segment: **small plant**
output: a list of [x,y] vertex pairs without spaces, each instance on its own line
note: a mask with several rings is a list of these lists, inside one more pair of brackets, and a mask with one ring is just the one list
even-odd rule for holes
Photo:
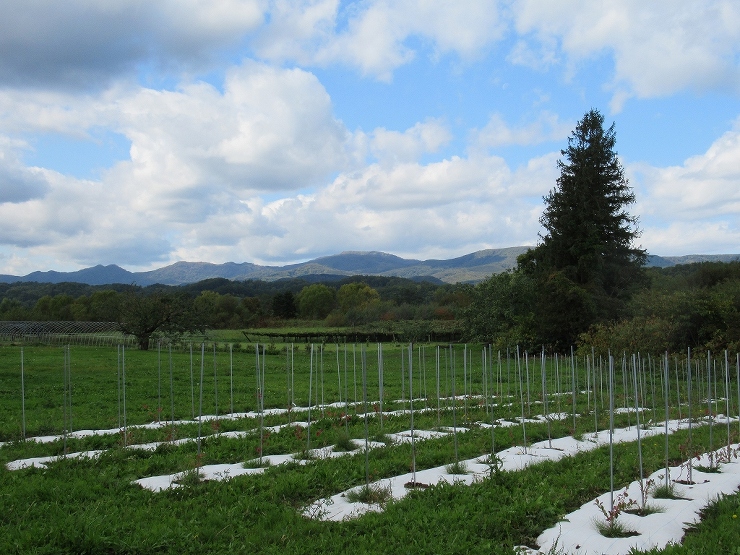
[[243,468],[247,469],[260,468],[269,468],[272,464],[270,460],[265,458],[261,460],[258,458],[247,461],[242,464]]
[[478,457],[475,462],[481,464],[497,464],[497,461],[500,460],[498,454],[494,454],[488,453],[489,454],[484,454]]
[[655,480],[651,478],[647,480],[640,480],[639,484],[641,495],[641,500],[640,507],[646,507],[647,501],[650,493],[655,487]]
[[629,498],[628,492],[626,490],[617,496],[611,510],[607,511],[602,502],[598,498],[594,501],[604,516],[604,522],[595,518],[594,524],[598,532],[605,537],[614,538],[629,537],[639,534],[633,530],[628,529],[617,520],[620,514],[635,505],[635,501]]
[[180,476],[175,482],[181,486],[190,487],[194,486],[200,483],[204,480],[204,476],[200,471],[200,467],[196,467],[183,472]]
[[[549,549],[545,555],[566,555],[564,547],[558,547],[560,540],[560,534],[558,536]],[[523,555],[525,552],[523,548],[520,548],[520,551]],[[577,544],[576,549],[581,548]]]
[[728,463],[732,462],[733,458],[737,460],[738,454],[738,449],[733,449],[730,445],[720,450],[715,453],[716,457],[715,461],[717,464],[724,463]]
[[333,451],[338,452],[350,452],[354,451],[358,449],[357,445],[353,442],[352,438],[345,432],[340,432],[336,442],[333,448]]
[[131,430],[127,430],[125,433],[122,428],[119,433],[119,440],[118,442],[120,447],[124,447],[132,445],[134,442],[134,436]]
[[430,485],[425,483],[419,482],[410,481],[405,483],[404,486],[405,489],[426,489],[430,487]]
[[307,506],[304,510],[304,514],[310,518],[316,520],[320,520],[324,518],[328,512],[328,508],[335,502],[330,498],[324,498]]
[[627,528],[620,522],[615,520],[611,522],[603,522],[596,519],[595,525],[598,532],[603,536],[609,538],[622,538],[635,536],[640,534],[637,532]]
[[293,455],[293,459],[300,460],[316,460],[317,457],[313,450],[304,448],[300,451],[294,454]]
[[693,468],[698,471],[700,472],[707,473],[721,473],[721,469],[720,469],[719,465],[714,465],[710,464],[710,466],[699,465],[695,465]]
[[[693,467],[695,470],[706,473],[721,473],[720,464],[720,456],[715,452],[708,452],[707,455],[709,466],[696,464]],[[697,456],[697,461],[701,458]]]
[[394,441],[391,437],[386,434],[379,433],[367,438],[371,441],[379,443],[383,443],[387,446],[393,445]]
[[166,433],[164,441],[169,442],[173,442],[178,439],[178,432],[177,428],[173,425],[174,426],[170,427],[168,432]]
[[489,454],[488,456],[482,457],[477,461],[482,464],[486,464],[489,468],[489,477],[492,478],[496,477],[500,475],[503,469],[503,462],[498,454]]
[[625,510],[624,512],[638,516],[643,517],[652,514],[660,513],[665,512],[665,508],[655,505],[650,504],[646,504],[641,507],[630,509]]
[[392,498],[391,488],[390,484],[386,486],[374,485],[376,486],[365,485],[358,489],[350,490],[346,495],[347,500],[352,503],[358,503],[382,505]]
[[682,475],[685,468],[687,472],[687,476],[686,480],[679,479],[675,482],[687,485],[694,485],[693,476],[694,465],[693,460],[694,456],[699,461],[701,451],[696,448],[692,450],[689,443],[683,443],[679,445],[679,450],[684,461],[680,466]]
[[684,499],[689,499],[680,495],[680,491],[676,488],[675,484],[671,482],[668,485],[664,484],[656,487],[653,491],[653,498],[660,499],[671,499],[675,500]]
[[456,461],[456,462],[446,466],[446,470],[448,474],[457,475],[464,475],[469,473],[468,468],[464,462]]

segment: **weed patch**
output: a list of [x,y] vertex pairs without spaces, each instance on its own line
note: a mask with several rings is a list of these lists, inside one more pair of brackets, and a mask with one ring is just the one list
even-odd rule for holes
[[357,503],[383,505],[389,501],[392,497],[390,486],[386,487],[378,485],[365,485],[358,489],[350,490],[346,495],[347,500],[353,503]]

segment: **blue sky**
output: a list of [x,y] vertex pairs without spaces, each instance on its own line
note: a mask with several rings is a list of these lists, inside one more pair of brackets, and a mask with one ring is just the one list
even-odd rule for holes
[[555,184],[559,154],[580,117],[594,107],[616,126],[617,150],[638,200],[629,210],[640,217],[640,246],[658,255],[740,253],[740,6],[735,1],[539,0],[371,0],[348,2],[333,0],[120,0],[116,2],[28,0],[22,3],[0,1],[0,273],[22,275],[35,270],[72,270],[96,264],[117,264],[132,270],[154,269],[179,260],[281,264],[347,251],[377,250],[419,259],[456,257],[480,249],[536,244],[543,197]]

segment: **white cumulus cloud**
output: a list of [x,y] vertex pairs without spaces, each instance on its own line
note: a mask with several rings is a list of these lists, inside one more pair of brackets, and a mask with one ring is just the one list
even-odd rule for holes
[[22,163],[18,155],[20,149],[29,148],[23,142],[0,136],[0,205],[7,203],[15,204],[41,197],[48,191],[49,187],[44,173],[38,168],[29,168]]
[[593,2],[586,0],[522,0],[512,5],[516,30],[522,38],[513,50],[510,60],[538,67],[544,59],[548,65],[563,60],[569,75],[584,61],[606,54],[614,59],[613,79],[608,85],[614,92],[613,109],[618,111],[627,97],[634,96],[642,98],[662,96],[686,89],[702,92],[714,89],[740,92],[740,5],[732,0],[660,0],[647,3],[637,0],[621,0],[610,2]]
[[485,148],[514,145],[532,145],[549,141],[562,141],[568,137],[574,127],[573,123],[560,121],[558,115],[550,112],[541,112],[535,121],[517,127],[508,125],[500,113],[493,114],[486,125],[482,129],[474,131],[471,138],[471,148]]
[[356,68],[363,74],[390,82],[394,70],[411,61],[418,55],[417,48],[409,44],[409,39],[415,38],[430,46],[435,55],[453,53],[465,59],[474,58],[503,36],[507,24],[501,13],[501,2],[494,0],[471,0],[463,3],[447,0],[409,0],[402,2],[383,0],[351,3],[343,9],[336,0],[305,0],[296,4],[278,1],[270,14],[270,22],[257,41],[257,52],[264,57],[275,60],[291,60],[306,64],[326,65],[340,63]]
[[418,160],[421,155],[435,152],[450,141],[452,135],[446,126],[437,120],[430,119],[422,123],[418,123],[403,132],[396,131],[380,128],[373,130],[370,144],[370,148],[373,154],[381,163],[386,165],[401,162],[410,162]]
[[636,175],[638,197],[637,210],[641,215],[645,229],[643,241],[650,251],[658,254],[717,253],[737,252],[740,244],[740,168],[737,163],[740,158],[740,120],[733,129],[726,132],[713,143],[705,153],[688,158],[682,165],[659,168],[637,166],[631,169]]

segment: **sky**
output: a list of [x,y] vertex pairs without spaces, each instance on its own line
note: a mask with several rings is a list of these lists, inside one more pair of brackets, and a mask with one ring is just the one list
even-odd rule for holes
[[37,270],[70,271],[99,264],[116,264],[133,271],[151,270],[177,261],[236,262],[281,265],[348,251],[381,251],[416,259],[447,259],[484,249],[537,244],[544,197],[557,183],[557,162],[579,118],[597,108],[616,129],[616,149],[637,200],[628,210],[640,218],[637,245],[656,255],[740,253],[740,3],[733,0],[147,0],[0,0],[0,274],[24,275]]

